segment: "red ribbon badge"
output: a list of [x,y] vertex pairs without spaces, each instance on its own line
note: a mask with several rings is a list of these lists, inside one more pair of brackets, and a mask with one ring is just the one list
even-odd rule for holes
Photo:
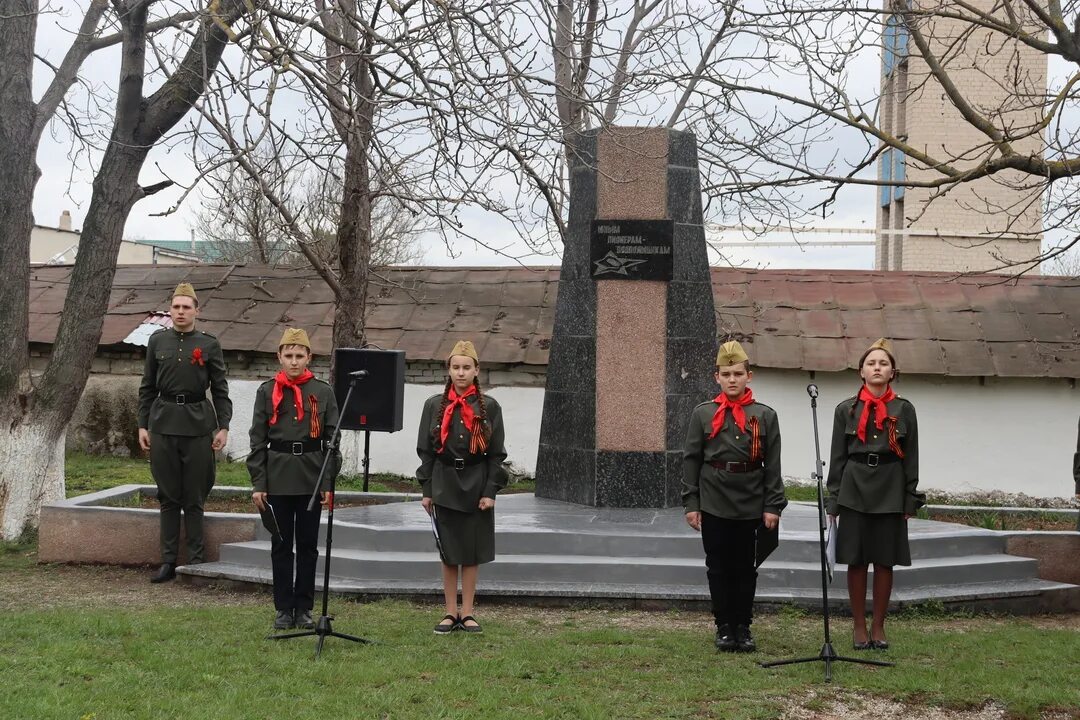
[[191,364],[193,365],[197,364],[201,366],[205,366],[205,361],[203,357],[201,348],[197,347],[192,351]]

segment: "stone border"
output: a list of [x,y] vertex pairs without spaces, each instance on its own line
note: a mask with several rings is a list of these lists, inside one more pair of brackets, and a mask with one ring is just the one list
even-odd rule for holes
[[[38,562],[91,563],[126,565],[152,565],[160,562],[159,541],[159,511],[151,509],[106,506],[106,502],[127,500],[139,494],[156,497],[157,487],[152,485],[127,484],[49,504],[42,508],[39,524]],[[204,522],[206,562],[219,560],[219,547],[223,544],[255,540],[260,521],[256,513],[205,512]],[[385,493],[342,491],[336,496],[343,500],[373,499],[383,503],[419,500],[422,495],[411,493]],[[251,487],[223,486],[213,488],[211,495],[250,495]],[[182,541],[180,563],[185,560]]]

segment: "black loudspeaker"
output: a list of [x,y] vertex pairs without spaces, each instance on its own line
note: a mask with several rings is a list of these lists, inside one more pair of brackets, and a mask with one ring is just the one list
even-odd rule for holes
[[353,374],[362,371],[367,372],[357,380],[347,416],[342,417],[340,425],[343,430],[359,430],[389,432],[401,431],[403,424],[403,406],[406,359],[404,350],[388,350],[340,348],[335,351],[335,370],[334,389],[339,408],[343,405]]

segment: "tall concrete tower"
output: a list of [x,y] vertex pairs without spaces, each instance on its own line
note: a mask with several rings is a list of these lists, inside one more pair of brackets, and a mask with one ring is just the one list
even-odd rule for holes
[[[1041,247],[1043,209],[1040,180],[1011,170],[990,177],[951,186],[948,190],[929,188],[880,188],[877,199],[876,270],[986,271],[1001,267],[1002,261],[1035,258]],[[1043,132],[1031,132],[1043,106],[1047,82],[1047,56],[1023,44],[960,20],[923,16],[918,25],[932,53],[972,111],[1013,133],[1030,132],[1011,143],[1016,152],[1042,154],[1044,150]],[[895,15],[888,19],[883,38],[880,121],[883,132],[905,140],[917,149],[962,169],[974,166],[992,144],[988,136],[966,120],[917,47],[904,23]],[[942,174],[891,148],[878,161],[879,178],[920,181],[940,178]],[[946,0],[909,0],[916,9],[948,8],[956,12],[956,4]],[[999,3],[994,0],[967,0],[986,13]],[[884,8],[894,7],[892,0],[884,0]]]

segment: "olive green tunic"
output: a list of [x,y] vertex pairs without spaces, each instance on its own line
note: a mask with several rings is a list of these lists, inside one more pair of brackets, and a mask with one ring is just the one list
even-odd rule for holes
[[[181,332],[171,328],[152,334],[148,342],[143,376],[139,391],[138,426],[151,432],[150,459],[151,471],[158,488],[161,551],[163,563],[177,563],[182,509],[187,538],[188,562],[201,562],[204,554],[203,533],[203,506],[215,480],[215,463],[211,434],[218,429],[228,429],[232,414],[222,352],[219,342],[214,336],[197,330]],[[212,405],[205,397],[208,387],[213,399]]]
[[925,504],[924,496],[917,491],[919,475],[918,429],[915,408],[905,399],[897,397],[886,404],[888,416],[896,418],[896,436],[905,456],[901,462],[884,463],[874,467],[849,459],[851,453],[875,453],[881,455],[894,455],[888,442],[890,421],[886,420],[882,430],[876,428],[872,412],[867,426],[866,441],[860,441],[856,434],[863,403],[855,407],[858,398],[853,397],[841,402],[835,409],[827,486],[828,490],[827,514],[836,515],[840,506],[870,514],[896,513],[914,515],[917,509]]
[[[491,433],[484,459],[459,470],[440,461],[436,453],[436,438],[441,420],[439,413],[443,396],[437,393],[425,401],[418,433],[417,452],[422,464],[417,468],[416,477],[421,484],[424,497],[430,497],[435,503],[445,563],[453,565],[471,565],[489,562],[494,559],[494,509],[482,512],[477,508],[481,497],[494,499],[498,491],[507,485],[508,477],[502,465],[507,456],[504,444],[504,429],[501,408],[496,400],[487,395],[483,397]],[[452,425],[443,452],[444,457],[459,458],[470,462],[480,457],[469,452],[470,434],[461,418],[460,410],[456,409],[451,420]],[[467,399],[477,416],[481,413],[479,397],[474,395]]]
[[889,432],[892,421],[886,420],[882,429],[876,428],[872,409],[864,443],[856,435],[863,404],[854,397],[840,403],[835,410],[828,481],[827,513],[840,516],[837,538],[836,556],[837,562],[858,566],[872,564],[884,566],[911,565],[911,559],[905,515],[913,515],[925,502],[922,494],[918,492],[918,434],[915,410],[910,401],[897,397],[886,404],[888,417],[895,417],[897,441],[904,453],[902,461],[881,463],[875,467],[849,458],[852,453],[873,453],[884,456],[896,455],[889,445]]
[[763,454],[764,467],[742,473],[728,472],[712,466],[710,462],[748,462],[750,458],[751,429],[740,430],[729,410],[719,432],[713,439],[708,437],[712,430],[712,420],[718,407],[717,403],[710,401],[695,406],[690,419],[684,448],[683,501],[685,512],[702,511],[721,518],[745,520],[760,519],[764,512],[780,514],[787,504],[781,473],[781,439],[777,415],[773,409],[759,402],[752,403],[744,408],[748,422],[751,417],[758,417]]
[[[143,377],[139,391],[138,426],[154,433],[167,435],[196,436],[210,434],[219,429],[228,429],[232,414],[232,404],[229,398],[225,364],[219,342],[213,335],[197,330],[182,333],[172,328],[155,332],[148,341]],[[213,404],[206,402],[207,387],[211,393]],[[176,402],[176,395],[185,395],[183,405]]]
[[[269,441],[299,442],[311,440],[311,398],[314,397],[317,405],[321,437],[326,443],[331,440],[339,420],[339,413],[333,388],[321,379],[313,378],[300,386],[304,407],[304,417],[298,420],[294,394],[290,388],[285,388],[275,425],[268,424],[273,412],[272,402],[273,380],[265,382],[257,389],[249,435],[251,451],[246,460],[254,491],[280,495],[309,495],[313,493],[325,456],[324,450],[304,452],[300,455],[268,449]],[[336,449],[327,466],[320,490],[329,491],[332,478],[336,477],[341,467],[341,455]]]

